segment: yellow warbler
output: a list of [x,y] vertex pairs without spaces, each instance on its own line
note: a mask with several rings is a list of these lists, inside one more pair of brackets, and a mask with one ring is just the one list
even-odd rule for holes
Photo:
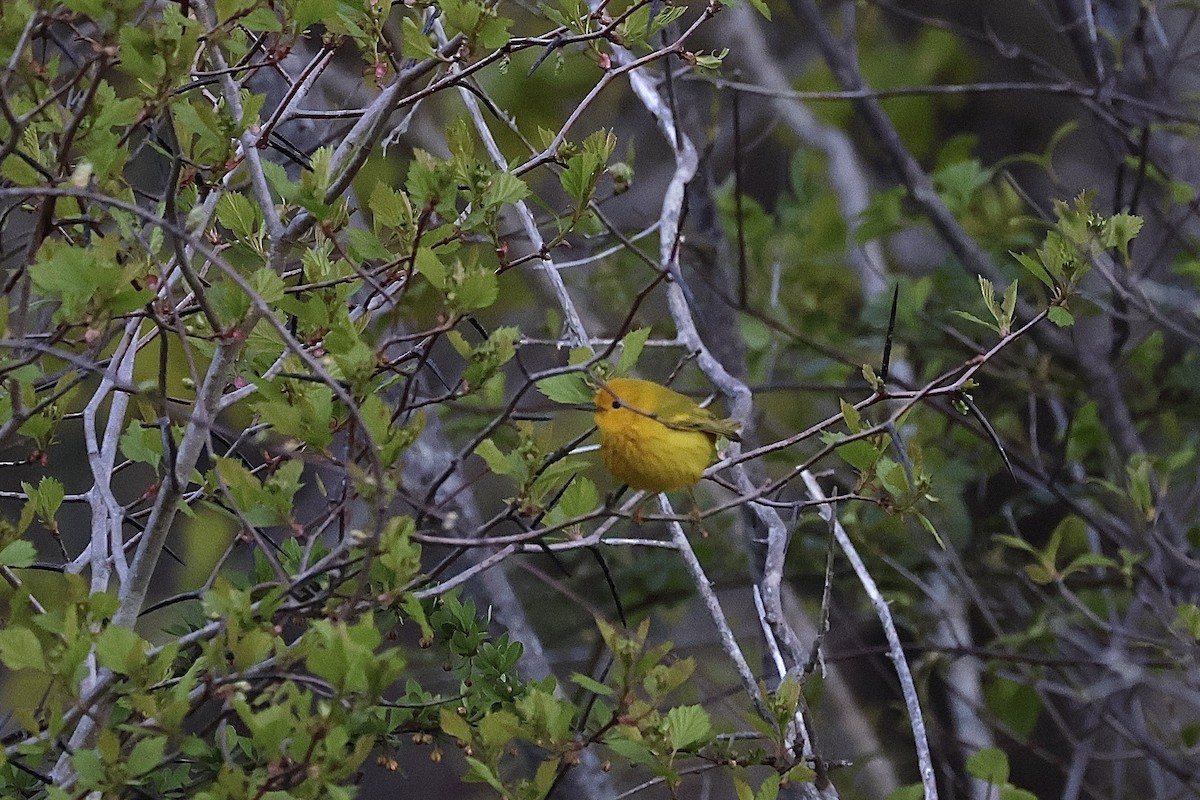
[[600,431],[602,460],[612,474],[635,489],[656,492],[663,492],[691,486],[699,481],[704,470],[714,462],[716,454],[715,445],[718,435],[738,442],[738,423],[730,419],[721,419],[686,396],[651,381],[628,378],[615,378],[606,382],[595,395],[595,421]]

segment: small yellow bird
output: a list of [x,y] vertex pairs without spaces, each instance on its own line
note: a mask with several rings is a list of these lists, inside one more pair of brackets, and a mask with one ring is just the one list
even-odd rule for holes
[[651,381],[628,378],[614,378],[603,384],[595,396],[595,421],[600,431],[602,460],[612,474],[635,489],[653,492],[664,492],[693,486],[715,459],[718,435],[737,442],[740,424],[731,419],[721,419],[686,396]]

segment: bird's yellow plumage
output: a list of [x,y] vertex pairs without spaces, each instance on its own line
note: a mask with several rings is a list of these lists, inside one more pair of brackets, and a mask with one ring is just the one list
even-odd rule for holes
[[719,419],[686,396],[651,381],[628,378],[616,378],[608,381],[595,395],[595,420],[601,435],[601,455],[606,466],[612,474],[635,489],[656,492],[669,491],[694,485],[716,457],[715,443],[718,436],[738,441],[738,423],[728,419]]

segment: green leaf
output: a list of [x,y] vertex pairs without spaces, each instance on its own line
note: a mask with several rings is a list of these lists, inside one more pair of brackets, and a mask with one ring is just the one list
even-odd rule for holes
[[877,466],[877,475],[883,488],[895,497],[902,497],[908,494],[910,489],[907,473],[902,465],[890,459],[881,458]]
[[498,297],[499,291],[498,279],[494,272],[485,269],[470,272],[464,276],[459,284],[446,295],[452,307],[460,311],[474,310],[488,307],[492,305]]
[[[635,4],[623,15],[624,19],[616,28],[616,37],[612,40],[621,42],[631,50],[638,50],[647,46],[648,41],[665,26],[679,17],[678,11],[684,11],[681,6],[664,5],[651,21],[650,16],[652,10],[660,7],[657,5]],[[581,33],[592,28],[591,24],[581,27],[576,16],[580,3],[574,3],[570,0],[562,0],[561,4],[572,17],[573,21],[566,24]],[[584,6],[584,16],[586,16],[586,6]]]
[[237,460],[229,458],[218,458],[215,466],[216,472],[233,502],[250,525],[269,526],[282,524],[286,520],[259,479]]
[[598,695],[610,697],[614,695],[614,690],[610,687],[586,675],[577,672],[572,674],[570,680],[588,691]]
[[1195,747],[1200,741],[1200,722],[1191,723],[1183,725],[1180,730],[1180,738],[1184,745],[1189,748]]
[[1066,451],[1067,461],[1080,462],[1094,453],[1103,452],[1108,440],[1107,432],[1099,417],[1098,406],[1095,401],[1088,401],[1078,408],[1070,425]]
[[627,375],[637,363],[648,339],[651,329],[647,327],[628,332],[621,340],[621,353],[618,363],[616,375]]
[[250,299],[242,289],[231,281],[221,279],[213,282],[208,291],[208,300],[221,322],[226,326],[231,327],[242,320],[250,308]]
[[967,760],[966,766],[968,773],[974,777],[995,785],[1003,785],[1008,782],[1009,772],[1009,764],[1006,754],[998,748],[989,747],[972,754]]
[[587,478],[577,474],[563,494],[558,506],[566,517],[573,517],[580,516],[596,508],[599,503],[599,494],[593,482]]
[[282,30],[282,26],[277,15],[269,9],[260,7],[254,9],[244,16],[239,17],[238,23],[253,31],[277,32]]
[[606,746],[623,758],[633,763],[652,767],[656,767],[659,763],[659,759],[642,743],[628,739],[615,737],[605,741]]
[[10,543],[0,550],[0,565],[16,568],[28,568],[36,559],[36,549],[32,543],[24,540],[19,540]]
[[80,781],[87,785],[98,785],[104,780],[104,765],[100,753],[94,749],[78,748],[71,756],[71,763]]
[[1035,689],[1028,685],[1012,681],[999,677],[991,677],[985,686],[985,699],[988,707],[998,718],[1021,738],[1026,740],[1032,732],[1040,715],[1042,703]]
[[748,0],[753,8],[768,21],[772,20],[770,9],[764,0]]
[[864,379],[874,392],[881,392],[886,388],[883,381],[876,374],[872,365],[867,363],[863,363],[861,370]]
[[368,203],[373,215],[373,219],[376,229],[382,228],[398,229],[406,227],[412,223],[414,218],[412,207],[405,194],[394,189],[381,181],[375,185]]
[[[581,30],[578,19],[573,17],[568,17],[552,5],[546,4],[539,6],[539,11],[548,19],[558,25],[580,33]],[[542,147],[545,148],[546,144],[543,142]]]
[[[452,164],[436,157],[427,152],[418,149],[413,151],[413,160],[410,165],[405,187],[413,205],[418,208],[430,207],[434,208],[451,207],[456,196],[457,179],[451,172]],[[440,242],[443,237],[432,239]],[[430,233],[436,234],[436,230]]]
[[498,710],[485,715],[478,725],[480,739],[486,747],[493,748],[507,744],[521,732],[520,720],[512,711]]
[[1053,306],[1048,309],[1048,317],[1057,327],[1071,327],[1074,323],[1074,317],[1067,309],[1061,306]]
[[806,764],[801,763],[794,766],[783,775],[782,785],[793,783],[810,783],[816,780],[817,776],[815,771]]
[[1040,281],[1051,289],[1055,289],[1055,283],[1045,269],[1039,260],[1031,256],[1014,252],[1009,253],[1015,259]]
[[577,203],[577,208],[581,210],[588,202],[599,178],[603,173],[605,162],[597,155],[593,153],[582,152],[568,159],[566,163],[566,167],[559,175],[560,183],[565,192]]
[[447,338],[457,353],[465,359],[470,359],[473,349],[466,337],[460,332],[456,330],[452,330],[447,333]]
[[1093,567],[1098,567],[1102,569],[1115,569],[1119,566],[1114,559],[1099,553],[1083,553],[1070,561],[1061,571],[1061,576],[1065,577],[1076,572],[1084,571]]
[[1138,509],[1147,520],[1152,520],[1156,512],[1152,483],[1155,477],[1153,467],[1148,457],[1143,454],[1134,454],[1126,466],[1127,482],[1130,498]]
[[535,775],[534,782],[534,786],[540,794],[539,797],[547,797],[556,782],[558,772],[558,768],[561,762],[561,758],[554,758],[542,762],[539,766]]
[[1117,249],[1123,260],[1127,263],[1129,259],[1129,244],[1138,234],[1142,227],[1144,221],[1141,217],[1122,212],[1111,217],[1103,227],[1102,243],[1105,247]]
[[1053,582],[1058,576],[1057,570],[1043,563],[1026,565],[1024,569],[1026,573],[1033,582],[1039,585],[1047,585]]
[[473,452],[482,458],[494,474],[501,475],[508,475],[513,472],[513,468],[509,461],[508,457],[503,454],[493,440],[489,438],[480,443]]
[[248,239],[258,234],[263,224],[263,217],[261,208],[252,202],[245,196],[236,192],[221,194],[217,204],[217,218],[220,223],[231,231],[239,238]]
[[[429,36],[423,34],[421,27],[413,17],[405,16],[402,21],[403,52],[415,58],[431,59],[435,58],[435,52]],[[321,16],[317,16],[313,21],[319,20]]]
[[[24,533],[30,526],[37,515],[37,504],[32,498],[24,504],[19,520],[16,527],[16,532],[20,534]],[[31,489],[27,483],[22,482],[22,487],[28,497],[32,495]]]
[[475,780],[487,783],[504,797],[510,796],[493,770],[481,761],[472,757],[467,757],[466,760],[470,766],[470,770],[467,777],[468,780]]
[[573,372],[553,376],[536,381],[538,391],[552,401],[566,405],[592,405],[596,393],[586,382],[584,374],[580,372]]
[[702,69],[711,70],[719,70],[723,64],[724,59],[729,53],[729,48],[724,48],[719,52],[713,51],[709,54],[698,52],[693,55],[696,66]]
[[35,287],[61,302],[60,316],[72,321],[87,307],[112,295],[121,286],[124,273],[108,256],[101,247],[86,248],[49,244],[39,249],[39,260],[29,268]]
[[27,628],[21,627],[11,627],[0,630],[0,661],[11,670],[30,669],[45,671],[46,665],[41,644],[33,632]]
[[140,740],[135,744],[126,761],[126,765],[132,775],[139,776],[150,772],[158,767],[163,761],[167,739],[162,736],[153,736]]
[[145,651],[148,644],[132,630],[119,625],[107,625],[97,637],[95,648],[98,662],[103,666],[119,674],[129,675],[146,663]]
[[781,780],[781,776],[775,772],[767,774],[755,795],[755,800],[777,800],[779,793]]
[[519,178],[507,171],[501,171],[493,174],[485,186],[483,196],[484,207],[493,208],[523,200],[529,193],[528,186]]
[[998,328],[993,324],[983,320],[967,312],[957,310],[953,310],[951,313],[961,318],[987,328],[990,330],[998,332]]
[[983,167],[979,160],[974,158],[954,163],[940,169],[933,175],[934,183],[951,211],[957,214],[965,213],[977,191],[992,179],[992,171]]
[[273,304],[278,302],[284,297],[286,287],[282,278],[274,270],[263,266],[250,275],[249,284],[256,295],[265,302]]
[[839,398],[840,409],[848,429],[851,434],[860,433],[863,429],[860,412],[851,404],[844,400]]
[[289,381],[262,382],[257,385],[258,395],[264,399],[253,405],[254,411],[262,416],[280,435],[293,437],[319,450],[324,448],[332,441],[333,435],[329,422],[333,415],[333,391],[326,385],[309,382]]
[[391,572],[387,576],[387,589],[400,586],[413,578],[421,571],[421,546],[410,539],[414,529],[413,521],[409,516],[391,517],[380,536],[378,562],[380,566]]
[[673,707],[666,715],[667,731],[674,750],[687,749],[695,745],[709,742],[713,734],[711,719],[707,711],[698,705]]
[[1011,329],[1012,323],[1015,317],[1015,311],[1017,299],[1017,294],[1018,282],[1015,278],[1009,285],[1005,292],[1003,300],[1000,309],[1000,317],[998,318],[1001,328],[1001,335],[1007,335]]
[[[296,0],[291,12],[292,21],[295,25],[297,31],[302,32],[314,23],[319,21],[329,14],[330,4],[328,0]],[[406,17],[404,21],[413,21]]]
[[119,32],[120,58],[118,69],[149,84],[157,83],[166,71],[165,61],[158,51],[158,45],[152,32],[143,27],[131,25],[123,25]]
[[149,464],[153,469],[157,470],[162,457],[162,432],[156,427],[148,427],[135,420],[131,420],[119,441],[120,450],[124,456],[132,461]]
[[508,29],[513,24],[513,20],[505,17],[496,16],[494,6],[489,9],[490,13],[484,16],[476,30],[476,38],[480,45],[489,50],[497,50],[507,45],[510,39]]
[[21,481],[21,488],[29,499],[23,508],[18,528],[18,532],[24,532],[35,517],[48,529],[55,532],[59,530],[56,519],[56,515],[65,496],[65,490],[61,482],[52,477],[43,477],[36,488],[27,482]]
[[994,319],[998,317],[999,309],[996,299],[994,285],[992,281],[982,276],[978,276],[978,283],[983,301]]
[[1196,640],[1200,641],[1200,607],[1193,603],[1181,603],[1176,606],[1173,626],[1183,631]]
[[22,482],[22,487],[36,507],[38,517],[50,527],[54,527],[53,522],[55,516],[60,508],[65,496],[65,489],[62,483],[58,479],[46,476],[41,479],[36,489],[26,482]]
[[[290,203],[295,202],[299,192],[299,186],[290,180],[284,167],[274,162],[264,160],[261,164],[263,173],[271,189],[283,200]],[[314,0],[318,2],[325,2],[325,0]]]
[[[860,472],[865,473],[878,461],[880,453],[874,444],[864,439],[857,439],[838,446],[836,450],[837,455],[850,465]],[[828,434],[822,437],[826,443],[833,443],[843,438],[837,434]]]
[[347,232],[348,248],[350,257],[358,262],[370,260],[389,261],[393,259],[393,254],[379,239],[372,230],[364,228],[350,228]]
[[1010,547],[1024,551],[1040,558],[1041,552],[1032,545],[1018,537],[1004,534],[998,534],[993,537],[998,541]]
[[921,512],[915,512],[918,520],[926,531],[930,534],[941,549],[945,552],[946,548],[945,543],[931,520]]
[[[519,328],[509,326],[498,328],[491,333],[485,341],[465,354],[470,363],[463,376],[463,382],[468,390],[482,389],[488,380],[498,373],[500,368],[515,356],[517,342],[522,338]],[[461,354],[466,346],[465,338],[450,337]]]

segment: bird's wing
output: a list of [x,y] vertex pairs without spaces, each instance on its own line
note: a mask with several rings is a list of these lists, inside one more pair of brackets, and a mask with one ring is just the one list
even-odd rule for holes
[[731,419],[719,419],[708,408],[700,407],[688,397],[672,392],[672,396],[664,399],[660,406],[658,417],[671,428],[679,430],[693,430],[718,436],[723,436],[732,441],[741,441],[738,432],[741,424]]

